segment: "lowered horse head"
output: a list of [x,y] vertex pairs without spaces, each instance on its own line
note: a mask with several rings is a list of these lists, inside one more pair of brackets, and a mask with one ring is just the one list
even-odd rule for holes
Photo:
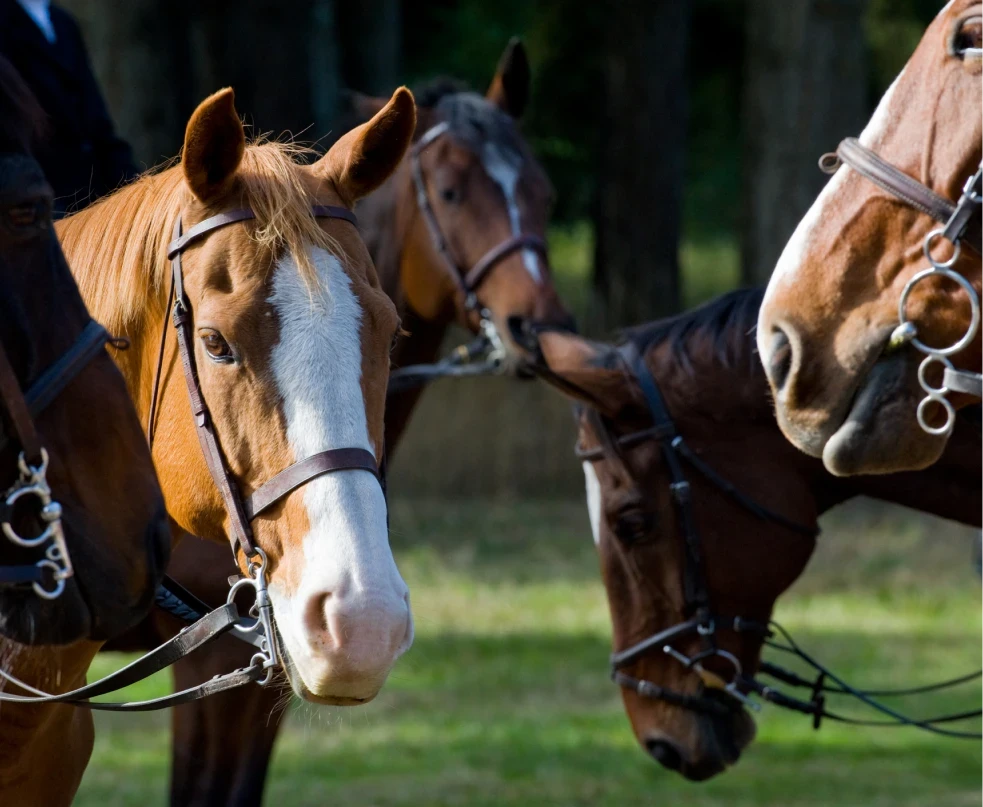
[[[929,265],[923,250],[928,234],[944,225],[848,165],[841,166],[793,233],[775,269],[763,303],[756,341],[774,393],[778,421],[785,435],[802,450],[823,460],[830,472],[841,475],[923,468],[939,458],[947,436],[927,433],[916,421],[916,409],[924,395],[917,378],[921,357],[912,344],[900,347],[890,338],[899,324],[899,298],[911,277]],[[954,204],[981,164],[981,41],[983,6],[971,0],[951,0],[930,25],[908,63],[883,98],[858,142],[904,174],[901,183],[915,181]],[[921,342],[936,349],[954,345],[971,329],[971,296],[954,280],[932,277],[912,287],[904,309]],[[981,265],[978,243],[966,238],[952,268],[980,294]],[[965,348],[949,357],[956,369],[980,370],[981,342],[978,332]],[[930,251],[937,262],[949,259],[953,250],[944,237],[933,238]],[[925,412],[928,426],[937,428],[942,410],[932,403]],[[972,402],[971,396],[954,392],[950,399],[955,409]],[[969,224],[979,238],[979,209]],[[926,379],[938,388],[940,377]]]
[[[41,580],[0,586],[0,634],[23,644],[67,644],[87,639],[104,640],[125,631],[146,613],[167,561],[170,541],[161,494],[147,447],[123,379],[105,350],[105,333],[91,322],[55,236],[51,217],[52,191],[30,153],[33,138],[43,126],[43,114],[14,68],[0,57],[0,348],[13,372],[13,388],[0,391],[0,519],[13,536],[0,532],[0,566],[41,573]],[[19,456],[32,468],[46,467],[42,476],[62,516],[53,523],[44,519],[53,511],[41,509],[42,499],[18,484],[27,481],[18,466]],[[59,366],[68,382],[50,381]],[[26,403],[25,418],[17,418],[18,405]],[[14,537],[35,545],[16,544]]]
[[[978,432],[959,429],[940,462],[924,472],[839,479],[785,441],[772,415],[766,380],[758,365],[750,336],[762,295],[753,291],[734,293],[691,313],[639,328],[627,335],[664,398],[667,417],[660,440],[638,373],[626,361],[624,347],[591,342],[564,332],[539,334],[543,378],[579,403],[578,453],[584,461],[588,509],[612,619],[614,651],[622,654],[655,635],[684,625],[695,617],[693,588],[705,590],[707,608],[716,620],[711,639],[718,650],[701,659],[703,671],[683,664],[709,647],[695,627],[645,647],[617,666],[626,711],[639,744],[658,762],[692,780],[708,779],[734,764],[756,733],[751,714],[723,687],[741,674],[751,678],[757,670],[764,637],[762,630],[734,629],[734,616],[746,625],[767,625],[777,598],[800,576],[814,550],[817,514],[854,495],[867,494],[978,525],[981,505]],[[737,497],[725,491],[720,479],[739,490]]]
[[[390,242],[373,249],[381,264],[392,264],[392,274],[398,274],[398,291],[391,290],[414,313],[428,322],[458,322],[476,332],[485,311],[494,324],[514,364],[525,354],[505,326],[511,316],[572,328],[572,319],[558,298],[550,274],[545,238],[553,191],[548,179],[517,126],[529,97],[530,69],[524,46],[517,40],[511,41],[484,96],[470,91],[455,81],[440,79],[418,90],[419,120],[413,148],[388,189],[366,201],[365,220]],[[363,115],[378,109],[383,101],[356,95],[354,104]],[[395,214],[400,238],[392,239],[391,228],[373,223],[376,217]]]
[[[322,158],[310,165],[299,164],[288,146],[272,143],[247,145],[230,88],[205,99],[189,120],[180,164],[141,179],[63,224],[63,240],[89,303],[131,339],[133,349],[119,360],[137,407],[154,434],[153,452],[170,516],[180,529],[218,542],[236,538],[237,522],[215,480],[224,478],[245,500],[280,472],[326,450],[353,448],[384,464],[383,417],[391,348],[398,326],[395,308],[381,288],[372,262],[352,222],[317,211],[351,206],[382,183],[401,161],[415,128],[413,96],[403,88],[367,123],[348,133]],[[373,466],[308,476],[297,486],[282,485],[279,499],[251,520],[252,542],[264,552],[281,661],[295,693],[307,699],[332,704],[358,704],[374,697],[413,635],[407,588],[396,568],[388,543],[386,500]],[[253,217],[224,223],[186,245],[181,254],[185,316],[190,317],[191,360],[207,413],[195,417],[189,405],[189,385],[166,309],[171,272],[167,246],[179,217],[184,234],[218,215],[246,209]],[[206,463],[195,422],[211,425],[221,456]],[[243,545],[234,543],[241,569],[247,569]],[[159,399],[150,403],[159,376]]]

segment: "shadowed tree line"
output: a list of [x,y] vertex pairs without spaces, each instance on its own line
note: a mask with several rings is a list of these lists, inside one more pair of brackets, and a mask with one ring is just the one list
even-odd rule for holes
[[356,3],[327,0],[63,0],[81,20],[112,109],[140,159],[150,166],[176,150],[183,121],[201,98],[222,85],[235,86],[238,104],[255,130],[327,144],[345,114],[345,89],[381,94],[401,83],[441,74],[458,76],[480,89],[508,37],[520,34],[530,50],[535,75],[526,130],[558,189],[557,220],[591,219],[595,238],[590,327],[604,330],[675,312],[680,308],[679,247],[681,240],[714,237],[739,240],[744,282],[765,281],[789,235],[826,179],[814,165],[842,136],[859,133],[876,99],[897,72],[940,4],[939,0],[627,0],[588,5],[577,0],[496,0],[362,0]]

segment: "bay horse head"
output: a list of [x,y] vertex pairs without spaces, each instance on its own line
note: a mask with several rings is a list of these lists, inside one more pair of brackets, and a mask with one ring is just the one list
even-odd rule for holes
[[[476,332],[485,316],[493,323],[514,365],[525,355],[506,324],[513,317],[572,327],[572,319],[559,300],[551,277],[545,239],[554,190],[518,127],[530,93],[530,67],[524,46],[513,39],[500,59],[497,70],[484,97],[449,79],[439,79],[418,90],[419,117],[415,142],[390,188],[395,197],[385,203],[396,206],[397,231],[403,233],[397,257],[400,297],[413,312],[431,322],[455,321]],[[355,95],[355,109],[365,116],[378,109],[384,100]],[[374,198],[366,204],[383,204]],[[381,251],[394,248],[380,245]]]
[[[263,551],[282,664],[295,692],[305,699],[334,704],[357,704],[373,698],[413,636],[407,588],[395,565],[388,543],[386,500],[375,470],[384,463],[383,417],[391,347],[399,324],[394,306],[381,288],[372,262],[347,209],[383,182],[401,161],[416,125],[413,95],[402,87],[370,121],[348,133],[323,157],[307,166],[294,159],[295,149],[276,143],[247,144],[230,88],[204,100],[188,121],[180,165],[141,179],[63,224],[65,249],[77,266],[82,294],[132,340],[133,349],[119,362],[142,416],[153,430],[153,452],[170,515],[179,529],[219,542],[232,539],[241,568],[248,573],[246,544],[234,511],[279,473],[328,450],[346,448],[374,458],[371,466],[306,477],[294,487],[281,475],[278,495],[262,513],[249,512],[251,543]],[[175,295],[192,341],[187,360],[180,356],[167,320],[168,283],[175,274],[167,252],[180,257],[184,288]],[[207,461],[199,442],[202,425],[210,425],[221,456]],[[207,234],[167,249],[178,219],[186,240],[203,221]],[[196,380],[202,400],[191,413],[188,390]],[[240,494],[231,508],[223,484]],[[151,404],[157,377],[159,398]]]
[[[139,422],[122,378],[105,349],[107,334],[89,317],[53,231],[51,189],[30,152],[35,137],[43,127],[43,114],[15,69],[0,56],[0,353],[0,360],[12,372],[0,390],[0,495],[0,574],[20,570],[21,581],[10,579],[0,586],[0,634],[22,644],[69,644],[84,640],[104,640],[120,634],[145,615],[167,563],[170,540],[161,494]],[[48,488],[51,501],[45,508],[42,488]]]
[[[927,471],[845,479],[828,474],[818,460],[801,453],[785,440],[772,415],[767,384],[748,338],[761,300],[760,292],[733,292],[699,310],[632,330],[620,346],[592,342],[565,332],[540,333],[541,377],[578,403],[578,454],[583,462],[590,525],[599,556],[613,626],[612,670],[637,740],[654,760],[692,780],[706,780],[734,764],[755,735],[755,724],[741,699],[747,692],[739,679],[755,677],[769,620],[778,597],[801,575],[815,547],[819,513],[860,493],[976,524],[980,522],[980,435],[969,427],[957,433],[941,461]],[[645,390],[647,373],[664,401],[664,417],[655,417]],[[700,632],[700,609],[710,618]]]
[[[926,467],[941,455],[947,434],[930,434],[916,422],[919,401],[926,396],[918,380],[920,356],[911,343],[900,346],[891,338],[899,324],[899,300],[912,277],[929,266],[927,250],[935,261],[946,261],[953,253],[945,238],[927,238],[942,225],[909,195],[864,176],[863,166],[844,152],[844,142],[839,149],[848,164],[839,168],[794,232],[776,266],[763,303],[757,336],[760,353],[774,393],[778,421],[787,437],[803,451],[821,458],[834,474],[879,473]],[[885,94],[859,140],[860,159],[872,153],[902,173],[886,184],[922,185],[944,204],[955,203],[981,164],[981,36],[983,5],[971,0],[951,0],[929,26],[909,62]],[[951,268],[967,286],[935,276],[912,286],[903,307],[921,342],[936,349],[953,345],[971,330],[972,308],[968,286],[980,294],[979,207],[969,228],[976,230],[976,245],[967,237]],[[957,369],[980,370],[981,342],[978,332],[964,349],[949,357]],[[952,420],[933,402],[924,413],[927,427],[944,432],[939,419]],[[975,400],[957,391],[949,398],[956,409]],[[925,383],[938,388],[941,378],[927,378]]]

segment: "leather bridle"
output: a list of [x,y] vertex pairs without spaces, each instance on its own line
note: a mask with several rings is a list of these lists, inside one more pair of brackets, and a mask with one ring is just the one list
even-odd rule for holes
[[[898,302],[899,324],[890,337],[888,349],[894,351],[908,344],[926,356],[918,369],[918,381],[926,395],[919,404],[916,413],[919,424],[926,433],[949,437],[955,424],[955,409],[946,397],[949,392],[959,392],[983,399],[983,374],[956,369],[949,358],[969,346],[980,330],[981,304],[979,294],[968,280],[952,268],[959,257],[963,243],[978,256],[983,255],[983,230],[980,213],[983,208],[983,163],[965,182],[958,202],[951,202],[882,158],[855,138],[845,138],[835,152],[820,157],[819,166],[825,173],[833,173],[844,163],[859,174],[911,207],[941,223],[942,227],[934,229],[925,237],[922,248],[930,267],[916,273],[905,285]],[[939,349],[919,340],[917,324],[909,319],[906,312],[908,296],[917,284],[931,277],[948,279],[961,287],[970,301],[971,319],[965,334],[953,344]],[[946,421],[940,426],[933,426],[925,416],[926,408],[933,403],[938,404],[946,414]],[[942,387],[932,386],[925,373],[934,364],[941,365],[943,376]],[[939,240],[948,241],[953,249],[947,260],[936,258],[933,251]]]
[[[240,209],[212,216],[183,233],[180,217],[175,223],[174,237],[167,249],[173,275],[167,305],[173,301],[172,318],[197,434],[209,471],[220,492],[232,524],[234,555],[241,549],[247,561],[247,575],[233,580],[225,605],[212,609],[166,575],[155,596],[155,604],[188,624],[178,635],[115,673],[70,692],[54,695],[34,688],[0,667],[0,676],[31,695],[18,695],[0,692],[0,702],[36,704],[61,703],[104,711],[148,711],[179,705],[254,682],[267,685],[278,663],[272,609],[267,584],[268,563],[266,554],[255,542],[250,522],[294,490],[323,474],[347,470],[364,470],[374,474],[386,495],[384,465],[379,469],[373,454],[362,448],[342,448],[326,450],[297,461],[258,488],[250,497],[243,497],[238,483],[227,467],[198,380],[194,352],[192,309],[184,290],[181,256],[184,250],[217,229],[256,217],[250,209]],[[256,648],[248,666],[215,677],[199,685],[155,699],[125,703],[93,702],[91,698],[114,692],[148,677],[227,633]],[[148,418],[148,440],[152,444],[167,330],[166,322],[162,332]],[[342,219],[356,225],[354,213],[342,207],[313,206],[314,217]],[[240,615],[234,598],[242,588],[251,588],[256,598],[247,618]]]
[[502,372],[505,366],[506,350],[488,309],[481,304],[478,296],[480,288],[497,266],[514,253],[528,249],[535,251],[548,263],[548,245],[539,235],[528,233],[514,235],[488,250],[471,266],[454,256],[448,238],[440,224],[431,201],[422,162],[422,154],[441,137],[450,136],[451,127],[447,121],[441,121],[426,131],[412,147],[409,158],[411,174],[417,206],[424,220],[432,242],[440,256],[448,276],[456,287],[463,305],[465,322],[473,324],[473,318],[477,319],[478,337],[472,344],[460,346],[449,356],[437,363],[410,366],[394,370],[390,377],[389,394],[420,386],[439,377],[490,374]]
[[[921,719],[911,718],[879,702],[876,697],[918,694],[948,689],[980,678],[983,671],[924,686],[905,689],[866,690],[853,687],[798,646],[788,632],[774,620],[725,615],[714,611],[703,568],[702,548],[694,517],[691,490],[683,466],[696,471],[727,497],[763,521],[769,521],[812,541],[820,534],[817,526],[801,524],[757,503],[714,470],[691,449],[676,428],[656,380],[636,343],[629,341],[617,348],[617,354],[628,375],[635,381],[654,423],[651,427],[624,435],[616,435],[607,421],[593,408],[585,412],[602,445],[588,450],[576,446],[576,457],[587,462],[616,458],[624,464],[620,450],[650,440],[658,441],[670,479],[670,490],[683,540],[684,555],[683,570],[684,620],[610,655],[611,680],[645,698],[658,700],[702,714],[725,717],[745,706],[757,711],[761,706],[749,698],[751,693],[779,707],[809,715],[818,730],[823,719],[849,724],[881,726],[911,726],[944,736],[979,740],[980,733],[945,728],[946,724],[980,716],[982,709]],[[795,656],[817,672],[816,680],[808,680],[770,661],[760,661],[757,670],[745,673],[737,656],[719,647],[715,638],[720,630],[759,636],[767,646]],[[697,675],[702,683],[700,695],[681,692],[627,674],[623,670],[653,651],[670,656]],[[859,720],[826,709],[826,694],[846,695],[887,716],[887,720]],[[811,689],[811,700],[798,699],[758,680],[762,674],[788,685]],[[699,636],[702,647],[690,657],[673,646],[678,639]],[[714,657],[734,667],[730,681],[703,664]],[[584,393],[540,364],[536,371],[573,393]],[[707,698],[706,691],[723,692],[728,698]]]
[[[720,630],[768,635],[768,620],[720,614],[714,611],[706,583],[700,538],[695,519],[690,485],[684,470],[684,463],[702,475],[723,493],[759,518],[778,524],[811,540],[820,533],[816,526],[799,524],[755,502],[718,474],[692,451],[678,432],[655,378],[636,344],[629,340],[616,350],[628,374],[637,384],[654,424],[649,429],[615,437],[606,421],[592,408],[587,414],[592,426],[602,439],[602,447],[586,450],[576,447],[578,459],[591,462],[611,458],[612,451],[650,440],[658,441],[671,482],[669,486],[683,540],[683,558],[682,577],[685,620],[613,654],[610,659],[612,680],[620,686],[633,690],[644,697],[662,700],[696,711],[717,714],[730,712],[739,703],[755,707],[739,689],[744,677],[741,664],[735,656],[717,645],[716,636]],[[707,688],[720,689],[730,696],[735,706],[723,701],[676,691],[628,675],[622,671],[649,652],[660,652],[673,657],[699,676]],[[704,666],[703,662],[714,657],[722,659],[735,668],[733,678],[728,682]],[[702,649],[694,656],[686,656],[673,646],[673,641],[694,635],[700,637]]]
[[[100,324],[90,319],[70,348],[23,392],[5,349],[0,344],[0,400],[14,434],[7,436],[0,433],[0,451],[13,437],[21,448],[17,462],[19,478],[4,494],[0,506],[0,530],[9,542],[24,548],[45,548],[43,557],[34,564],[0,565],[0,588],[31,587],[37,596],[47,600],[57,599],[65,589],[65,581],[73,576],[74,572],[61,521],[62,507],[54,499],[46,478],[49,457],[33,421],[107,345],[125,346],[125,341],[114,340]],[[23,507],[31,497],[37,499],[37,509],[43,529],[38,535],[31,537],[21,536],[13,525],[15,508]]]
[[[244,498],[224,459],[207,405],[200,388],[194,354],[193,320],[190,303],[184,291],[182,253],[190,246],[217,230],[237,222],[254,219],[256,214],[248,208],[230,211],[208,218],[182,234],[181,217],[176,220],[173,239],[167,249],[171,264],[171,285],[167,306],[173,301],[172,320],[176,333],[182,368],[200,445],[211,476],[220,492],[231,523],[234,555],[240,547],[247,560],[259,556],[250,522],[295,489],[324,474],[349,470],[364,470],[376,477],[385,492],[384,476],[371,452],[355,447],[328,449],[299,460],[260,486],[251,496]],[[167,329],[165,325],[161,338],[148,418],[148,442],[153,446],[155,414],[158,400]],[[340,219],[357,226],[357,219],[349,209],[333,206],[313,206],[314,217]]]

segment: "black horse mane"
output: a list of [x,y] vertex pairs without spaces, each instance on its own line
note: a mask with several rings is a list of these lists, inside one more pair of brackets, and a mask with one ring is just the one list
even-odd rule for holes
[[463,93],[470,92],[471,88],[468,84],[458,79],[447,76],[439,76],[428,80],[412,88],[413,94],[418,106],[422,108],[433,108],[443,99],[448,96]]
[[43,133],[47,124],[47,118],[36,99],[19,73],[7,59],[0,55],[0,151],[21,153],[25,154],[30,153],[37,140]]
[[625,330],[622,335],[624,341],[633,340],[643,354],[653,347],[668,342],[673,355],[692,373],[692,353],[695,338],[710,340],[715,356],[724,366],[733,368],[740,362],[748,362],[752,370],[757,368],[754,334],[764,291],[758,287],[728,292],[694,309],[675,316]]

